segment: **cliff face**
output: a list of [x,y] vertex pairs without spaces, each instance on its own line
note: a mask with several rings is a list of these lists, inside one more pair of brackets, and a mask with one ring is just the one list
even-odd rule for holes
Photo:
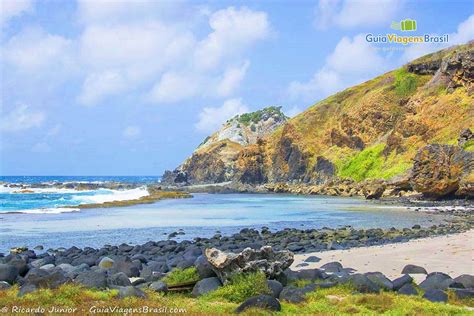
[[[409,174],[417,151],[429,144],[440,144],[457,145],[461,131],[474,128],[474,41],[465,45],[453,47],[418,59],[398,69],[336,94],[314,105],[290,120],[281,119],[256,136],[241,127],[246,132],[241,135],[237,132],[237,117],[231,120],[218,132],[201,145],[190,158],[173,173],[172,180],[176,183],[181,172],[183,183],[202,183],[232,181],[254,184],[283,182],[321,184],[338,179],[346,179],[358,182],[368,179],[389,179]],[[458,150],[473,150],[472,140],[467,140]]]
[[[261,140],[269,135],[286,122],[288,118],[282,113],[280,107],[269,107],[258,111],[235,116],[224,124],[221,129],[205,139],[203,142],[185,162],[173,171],[167,171],[164,175],[162,182],[166,184],[206,184],[230,181],[242,178],[243,182],[258,183],[266,182],[263,172],[259,173],[251,167],[259,168],[263,160],[259,158],[251,159],[254,155],[254,148],[258,151],[262,144]],[[248,178],[247,174],[252,174],[252,179]]]

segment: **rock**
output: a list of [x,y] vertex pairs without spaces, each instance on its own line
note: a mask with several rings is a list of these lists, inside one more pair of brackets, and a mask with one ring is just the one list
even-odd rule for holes
[[17,295],[19,297],[21,297],[29,293],[31,293],[37,290],[38,289],[36,285],[32,284],[24,284],[20,289]]
[[54,257],[48,255],[42,258],[35,260],[31,261],[30,264],[31,266],[35,268],[39,268],[42,266],[49,264],[54,264],[55,260],[54,261]]
[[286,286],[288,287],[284,287],[279,296],[279,299],[287,301],[291,303],[295,303],[296,304],[305,301],[305,293],[302,289],[292,286]]
[[281,310],[281,306],[278,300],[271,296],[265,295],[258,295],[260,296],[255,296],[250,298],[245,301],[236,309],[236,313],[240,313],[249,308],[256,308],[269,310],[274,311],[279,311]]
[[289,270],[286,271],[287,275],[290,280],[308,280],[312,281],[319,280],[327,278],[327,276],[322,270],[315,268],[313,269],[305,269],[297,271],[293,271]]
[[292,264],[294,259],[293,253],[285,250],[283,251],[274,251],[269,245],[256,250],[249,248],[244,249],[241,253],[237,254],[224,252],[214,248],[206,248],[205,255],[208,261],[211,265],[216,274],[223,284],[226,284],[234,274],[260,271],[264,272],[267,278],[274,279]]
[[397,291],[406,284],[408,284],[412,283],[413,279],[412,277],[407,274],[404,275],[392,281],[393,286],[393,290]]
[[354,274],[349,277],[349,281],[359,292],[364,293],[378,293],[380,290],[380,286],[371,281],[368,277],[362,274]]
[[119,287],[118,290],[119,288],[118,298],[135,297],[142,298],[146,298],[146,294],[141,290],[133,286],[125,286],[123,287]]
[[458,146],[462,146],[461,147],[471,140],[474,139],[474,133],[468,128],[464,129],[463,129],[460,134],[458,140]]
[[211,265],[208,261],[206,257],[202,255],[198,257],[194,263],[194,265],[201,279],[212,277],[216,276],[216,275]]
[[155,291],[156,292],[162,292],[166,293],[168,292],[168,288],[166,284],[165,283],[160,281],[157,281],[150,284],[149,288]]
[[380,272],[368,272],[370,273],[365,273],[365,276],[370,280],[377,285],[382,289],[389,291],[393,290],[393,285],[391,281],[383,274]]
[[310,256],[304,260],[304,262],[311,263],[315,262],[319,262],[321,259],[315,256]]
[[343,267],[341,263],[337,262],[329,262],[320,267],[320,269],[322,269],[326,272],[340,272]]
[[216,290],[217,289],[222,286],[222,284],[218,277],[211,277],[210,278],[206,278],[201,280],[197,282],[192,291],[192,295],[195,297],[199,297],[200,296]]
[[107,279],[107,283],[109,287],[126,286],[131,286],[132,284],[126,274],[122,272],[120,272],[109,276]]
[[77,268],[71,265],[66,263],[61,263],[63,264],[60,264],[56,267],[62,270],[66,273],[69,274],[67,273],[71,273]]
[[11,288],[11,286],[8,282],[4,281],[0,281],[0,290],[5,290]]
[[363,191],[363,193],[366,199],[380,199],[385,191],[386,187],[385,183],[381,182],[380,183],[376,182],[374,182],[364,186]]
[[47,270],[48,270],[48,271],[53,269],[55,268],[54,264],[47,264],[45,265],[40,267],[40,269]]
[[407,295],[418,295],[418,292],[412,283],[406,283],[400,288],[399,288],[397,292],[400,294]]
[[472,170],[472,166],[474,159],[474,153],[465,151],[461,147],[449,145],[432,144],[424,147],[419,150],[414,159],[414,163],[410,180],[411,185],[415,190],[424,194],[425,196],[437,198],[453,194],[459,189],[463,178],[468,177]]
[[410,264],[407,264],[403,269],[401,273],[404,274],[427,274],[427,270],[422,267]]
[[91,271],[87,271],[79,273],[77,277],[75,278],[74,282],[79,283],[86,287],[90,288],[105,289],[107,286],[107,275],[105,271],[95,271],[89,270]]
[[272,296],[276,298],[278,298],[280,294],[283,289],[283,286],[279,281],[275,280],[267,280],[267,284],[270,289],[272,292]]
[[412,229],[421,229],[421,226],[417,224],[415,225],[414,226],[413,224]]
[[453,291],[455,295],[458,299],[470,299],[474,298],[474,289],[470,288],[471,289],[453,289]]
[[12,258],[12,259],[8,261],[8,264],[16,267],[20,276],[25,276],[29,269],[27,263],[25,259],[16,257],[18,258]]
[[423,298],[424,298],[432,302],[447,302],[448,298],[448,295],[444,292],[442,290],[436,289],[430,289],[424,293]]
[[56,288],[63,284],[68,282],[70,278],[67,278],[62,270],[50,271],[42,269],[32,268],[27,274],[24,279],[25,284],[33,284],[39,288]]
[[419,284],[420,288],[421,288],[426,291],[433,290],[445,290],[454,282],[452,278],[448,275],[440,272],[434,272],[429,274],[428,274],[425,280]]
[[132,277],[134,278],[130,278],[130,282],[131,282],[133,286],[137,286],[139,285],[147,282],[144,278],[138,277]]
[[470,288],[474,288],[474,276],[472,275],[464,274],[457,277],[453,280],[456,284],[462,284],[463,287],[467,289]]
[[0,281],[4,281],[13,284],[19,275],[19,271],[18,268],[12,265],[6,264],[0,264]]
[[137,264],[133,262],[127,257],[125,259],[121,260],[115,260],[112,266],[111,270],[115,273],[121,272],[125,273],[128,277],[135,277],[139,276],[140,272],[140,270]]
[[98,266],[105,269],[109,269],[113,267],[114,261],[113,259],[107,257],[103,257],[99,263]]

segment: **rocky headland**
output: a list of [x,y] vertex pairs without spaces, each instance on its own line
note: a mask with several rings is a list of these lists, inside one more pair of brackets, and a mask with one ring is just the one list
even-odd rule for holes
[[446,199],[471,199],[474,195],[474,137],[472,131],[474,124],[474,43],[470,42],[419,58],[401,68],[336,94],[314,105],[290,120],[277,108],[268,108],[255,112],[237,116],[225,123],[221,129],[206,139],[189,158],[174,170],[165,172],[162,182],[166,186],[183,188],[190,191],[239,192],[264,192],[358,196],[374,199],[386,197],[409,197],[435,200]]

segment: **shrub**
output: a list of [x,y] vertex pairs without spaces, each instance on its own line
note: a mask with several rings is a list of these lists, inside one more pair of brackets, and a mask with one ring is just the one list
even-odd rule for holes
[[200,279],[197,271],[195,267],[191,267],[186,269],[177,268],[173,269],[170,273],[163,278],[162,281],[168,285],[168,286],[182,283],[198,281]]
[[267,284],[265,274],[262,272],[255,272],[257,273],[241,274],[237,274],[232,277],[230,283],[204,296],[203,299],[208,300],[224,300],[237,303],[242,302],[251,297],[261,294],[270,294],[271,292]]
[[397,70],[395,74],[395,91],[397,95],[402,97],[406,97],[410,95],[416,91],[417,85],[417,79],[415,75],[407,72],[406,69],[402,68],[402,69]]

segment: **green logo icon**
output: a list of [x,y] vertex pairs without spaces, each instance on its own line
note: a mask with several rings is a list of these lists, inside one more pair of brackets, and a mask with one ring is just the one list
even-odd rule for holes
[[395,30],[406,31],[416,31],[417,27],[417,25],[416,20],[408,19],[406,19],[399,22],[392,22],[390,27]]

